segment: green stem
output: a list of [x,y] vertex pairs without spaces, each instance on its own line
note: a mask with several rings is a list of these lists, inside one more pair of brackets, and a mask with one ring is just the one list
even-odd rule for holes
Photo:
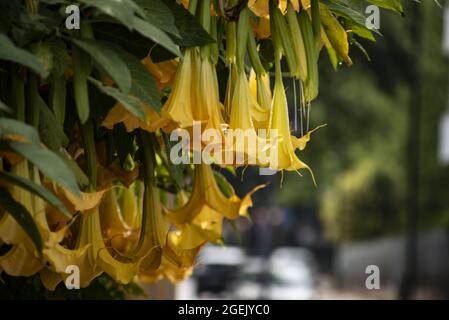
[[36,128],[38,128],[39,124],[39,116],[40,112],[39,107],[39,101],[40,97],[39,96],[36,76],[34,74],[30,74],[29,76],[28,95],[28,106],[29,106],[28,110],[27,119],[29,124]]
[[199,0],[190,0],[189,3],[188,8],[189,12],[193,15],[195,15],[197,9],[198,1]]
[[143,246],[145,239],[147,230],[146,226],[148,221],[148,214],[152,214],[148,207],[151,203],[151,199],[149,196],[151,193],[151,189],[155,183],[154,180],[154,163],[155,165],[154,151],[152,147],[152,141],[151,137],[149,133],[139,129],[140,144],[142,161],[143,174],[144,188],[144,194],[142,212],[142,218],[139,238],[138,242],[136,246],[133,250],[133,256],[138,254],[141,250]]
[[97,166],[95,145],[94,136],[94,130],[93,121],[89,119],[85,124],[81,125],[81,132],[83,140],[84,148],[84,154],[86,165],[86,172],[89,178],[88,192],[95,192],[97,185]]
[[[211,15],[210,8],[211,4],[210,0],[202,0],[201,2],[199,16],[200,23],[205,30],[210,34],[211,32]],[[211,51],[211,46],[209,45],[204,45],[206,46],[201,47],[201,56],[203,59],[207,57],[210,57]]]
[[24,79],[20,77],[19,72],[19,68],[14,66],[12,71],[11,78],[11,83],[12,99],[11,107],[15,109],[16,119],[20,121],[25,122],[25,84]]
[[154,151],[152,147],[152,143],[151,139],[150,134],[140,129],[140,139],[141,143],[140,144],[142,159],[143,174],[145,186],[154,183],[154,165],[155,161],[154,156]]

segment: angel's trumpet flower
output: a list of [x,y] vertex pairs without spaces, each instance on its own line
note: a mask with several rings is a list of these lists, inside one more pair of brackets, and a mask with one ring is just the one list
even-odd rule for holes
[[275,159],[275,161],[270,164],[270,169],[279,170],[296,171],[302,169],[306,169],[310,170],[308,166],[298,158],[295,152],[294,140],[293,140],[290,132],[288,110],[288,106],[281,74],[280,61],[276,59],[276,75],[274,93],[270,123],[270,134],[276,132],[277,136],[275,137],[270,136],[274,144],[270,150],[270,152],[275,152],[277,156],[275,157],[270,157],[270,159]]
[[195,104],[195,108],[193,112],[195,120],[205,122],[205,129],[217,129],[221,132],[224,128],[224,121],[221,114],[223,110],[223,106],[220,102],[219,97],[218,82],[215,68],[209,57],[202,57],[200,53],[197,50],[193,53],[195,69],[195,83],[192,83],[193,101]]
[[187,49],[184,54],[184,56],[178,67],[175,78],[172,91],[169,97],[161,111],[161,115],[175,122],[182,128],[184,128],[192,126],[194,119],[193,109],[196,107],[192,105],[192,95],[191,88],[193,80],[194,68],[192,59],[194,49]]
[[[112,278],[121,283],[129,283],[137,273],[142,258],[132,259],[118,252],[114,252],[114,247],[110,248],[113,253],[110,252],[103,239],[99,206],[95,205],[92,209],[82,212],[80,218],[78,236],[74,249],[70,249],[62,245],[58,245],[50,249],[44,250],[44,255],[49,263],[49,270],[46,270],[44,280],[46,281],[48,289],[53,289],[58,283],[68,276],[67,271],[67,267],[74,264],[80,268],[80,287],[87,287],[93,279],[100,275],[103,271],[109,274]],[[102,201],[109,201],[114,200],[108,190],[107,196],[102,198]],[[114,203],[109,203],[101,208],[104,209],[114,209]],[[53,273],[59,274],[59,278]]]
[[165,245],[169,226],[164,215],[160,201],[159,189],[151,183],[146,183],[143,198],[143,223],[141,233],[144,237],[138,247],[137,254],[138,257],[142,257],[142,261],[140,265],[140,270],[143,272],[154,272],[160,267],[162,256],[162,250]]
[[106,193],[102,202],[99,208],[102,232],[103,236],[113,249],[123,254],[128,253],[130,245],[135,244],[131,239],[133,232],[132,228],[124,221],[117,199],[115,190],[111,189]]
[[198,255],[203,245],[200,245],[192,249],[188,250],[184,250],[180,248],[180,242],[182,239],[177,236],[175,232],[170,232],[168,238],[167,242],[167,246],[165,247],[161,267],[163,275],[173,283],[179,282],[191,275],[196,262],[196,258]]
[[[253,13],[258,16],[263,18],[265,17],[269,17],[269,0],[249,0],[248,2],[248,6]],[[300,0],[280,0],[279,3],[279,8],[283,13],[286,10],[288,2],[291,2],[292,5],[295,9],[297,12],[299,9],[300,3]],[[304,0],[301,1],[304,3]]]
[[251,195],[261,187],[256,188],[242,199],[241,199],[233,192],[230,197],[225,196],[218,186],[215,180],[214,174],[210,166],[203,164],[198,164],[195,168],[192,193],[188,201],[184,206],[177,209],[167,209],[167,216],[170,222],[174,224],[178,230],[175,234],[179,239],[178,246],[182,249],[192,249],[201,245],[208,241],[216,243],[220,242],[221,238],[221,227],[223,218],[234,219],[247,214],[247,209],[252,206]]
[[[22,276],[28,276],[36,273],[42,269],[44,264],[38,255],[31,240],[25,233],[14,219],[8,214],[4,214],[0,221],[0,230],[1,240],[6,243],[14,245],[7,253],[0,257],[0,267],[7,273],[11,275]],[[67,229],[63,228],[54,233],[49,227],[46,215],[44,200],[33,194],[15,185],[10,188],[12,196],[26,208],[31,215],[35,223],[43,241],[44,248],[51,248],[58,244],[63,238]],[[40,180],[38,169],[33,166],[30,176],[28,161],[24,160],[12,167],[12,172],[23,178],[30,179],[39,186]]]
[[145,119],[144,121],[126,109],[121,103],[117,103],[109,112],[104,120],[102,124],[105,128],[112,129],[117,123],[123,123],[127,131],[127,132],[131,132],[138,128],[142,129],[149,132],[154,132],[159,129],[167,125],[168,123],[167,119],[161,118],[151,107],[147,106],[143,106],[143,110],[145,114]]
[[269,147],[267,140],[259,136],[254,123],[253,119],[261,123],[266,122],[269,115],[257,102],[251,93],[247,77],[243,71],[237,71],[236,80],[232,96],[231,111],[229,124],[229,128],[233,130],[233,149],[237,158],[234,164],[242,164],[240,160],[242,156],[245,158],[244,163],[249,164],[258,164],[259,158],[259,152]]
[[176,72],[176,69],[179,63],[175,60],[169,60],[157,63],[153,62],[150,56],[148,56],[141,61],[146,66],[147,70],[151,73],[156,81],[159,91],[169,86],[173,83]]
[[250,74],[249,80],[249,84],[252,95],[256,99],[258,104],[261,108],[253,108],[253,118],[256,128],[261,129],[266,129],[268,126],[268,122],[270,114],[271,108],[272,95],[270,87],[270,79],[268,73],[264,73],[263,75],[258,75],[257,76],[253,69]]

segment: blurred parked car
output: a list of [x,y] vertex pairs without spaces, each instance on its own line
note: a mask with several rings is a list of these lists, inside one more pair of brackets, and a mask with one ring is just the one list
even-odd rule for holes
[[259,257],[248,257],[245,262],[236,280],[236,282],[233,288],[234,295],[236,299],[251,300],[264,299],[265,291],[267,283],[268,277],[267,260],[263,258]]
[[316,298],[317,293],[316,288],[316,280],[317,266],[313,254],[307,250],[303,249],[286,247],[277,249],[270,256],[268,265],[270,278],[266,293],[266,298],[272,300],[304,300]]
[[199,260],[198,266],[194,274],[197,280],[197,292],[198,296],[205,295],[222,296],[226,296],[229,292],[245,260],[245,254],[241,248],[233,247],[207,246],[202,251]]

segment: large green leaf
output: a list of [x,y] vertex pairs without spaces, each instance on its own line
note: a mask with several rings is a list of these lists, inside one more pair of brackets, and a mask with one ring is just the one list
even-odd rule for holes
[[97,64],[116,82],[118,86],[124,93],[128,93],[131,87],[132,81],[130,72],[126,64],[106,42],[95,40],[81,40],[73,39],[74,43],[83,50],[88,53]]
[[5,118],[0,118],[0,139],[7,139],[13,136],[21,136],[25,138],[29,142],[34,144],[39,145],[40,141],[39,136],[35,128],[22,122],[13,119]]
[[44,200],[48,202],[54,206],[59,209],[59,211],[69,218],[71,218],[71,215],[65,207],[57,197],[52,193],[43,187],[29,180],[5,171],[0,171],[0,178],[16,185],[38,196]]
[[134,1],[130,0],[79,0],[81,2],[98,9],[105,14],[110,16],[118,20],[130,29],[134,28],[133,27],[133,23],[136,12],[142,16],[146,15],[143,11]]
[[34,144],[18,142],[19,141],[9,141],[8,144],[12,150],[21,155],[38,167],[43,174],[71,192],[76,195],[80,195],[80,191],[76,182],[76,180],[72,172],[63,160],[52,151],[43,148]]
[[143,8],[145,12],[147,17],[147,21],[151,23],[160,29],[164,31],[177,37],[181,37],[178,29],[175,23],[175,18],[171,11],[167,6],[162,0],[135,0],[136,4]]
[[137,32],[153,41],[166,49],[177,56],[183,56],[179,48],[173,40],[163,31],[157,27],[156,27],[147,21],[141,18],[135,17],[133,21],[133,26]]
[[140,59],[142,59],[147,56],[152,47],[154,47],[154,42],[138,33],[134,31],[131,31],[120,25],[106,22],[96,22],[94,25],[94,30],[96,39],[105,40],[120,46]]
[[141,100],[141,102],[159,112],[161,108],[161,101],[159,92],[155,81],[152,75],[147,69],[140,61],[140,60],[133,55],[118,47],[116,51],[122,58],[126,63],[131,73],[132,77],[132,85],[131,89],[130,94]]
[[179,45],[184,47],[188,47],[201,46],[211,43],[215,41],[206,31],[200,24],[196,18],[187,10],[183,6],[178,4],[174,1],[166,1],[165,3],[167,7],[169,7],[173,14],[175,18],[175,24],[179,32],[180,36],[178,37],[174,36],[175,42]]
[[44,67],[40,62],[38,58],[29,52],[14,45],[14,43],[4,34],[0,33],[0,60],[5,60],[14,62],[28,67],[35,71],[35,72],[40,74],[44,72]]
[[404,12],[402,4],[400,0],[367,0],[368,2],[380,7],[397,12],[398,13],[403,14]]
[[31,215],[25,207],[21,204],[14,200],[12,196],[4,189],[0,188],[0,204],[17,222],[23,229],[31,239],[40,253],[42,250],[42,240],[40,234],[34,221]]
[[137,98],[123,93],[117,89],[113,87],[105,86],[99,81],[89,77],[89,81],[97,87],[100,91],[109,96],[113,98],[117,101],[121,103],[126,109],[143,121],[145,121],[146,116],[141,101]]

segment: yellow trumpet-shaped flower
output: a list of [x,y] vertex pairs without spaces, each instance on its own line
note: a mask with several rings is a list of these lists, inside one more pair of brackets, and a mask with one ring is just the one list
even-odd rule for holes
[[192,83],[193,100],[195,107],[193,111],[194,119],[198,121],[202,121],[206,123],[205,129],[210,129],[208,128],[223,130],[225,126],[222,116],[223,107],[219,99],[218,81],[215,67],[208,57],[201,57],[200,53],[196,49],[194,52],[194,65],[196,66],[195,71],[194,83]]
[[163,275],[173,283],[179,282],[183,280],[191,275],[196,262],[196,258],[200,251],[203,246],[203,244],[189,250],[184,250],[180,248],[180,244],[181,238],[176,236],[175,232],[170,232],[164,252],[161,267]]
[[174,60],[169,60],[157,63],[153,62],[150,56],[148,56],[141,61],[146,66],[147,70],[151,73],[156,81],[159,91],[167,87],[172,85],[176,74],[176,69],[178,65],[178,61]]
[[[0,257],[0,268],[4,269],[8,274],[19,276],[28,276],[36,273],[42,269],[45,264],[40,259],[32,242],[16,221],[6,212],[0,220],[0,237],[3,242],[14,245],[7,253]],[[47,220],[44,200],[33,194],[15,185],[10,188],[11,195],[29,211],[43,240],[44,248],[51,248],[58,244],[64,237],[67,228],[62,228],[54,233],[50,228]],[[40,179],[38,169],[33,165],[31,175],[27,160],[23,160],[12,168],[13,173],[23,178],[32,180],[35,184],[40,185]]]
[[249,83],[250,89],[253,97],[256,98],[258,104],[261,108],[254,109],[253,119],[255,125],[257,129],[266,129],[268,126],[268,122],[270,114],[271,108],[272,95],[270,87],[270,79],[268,73],[262,75],[258,75],[257,76],[253,69],[250,74]]
[[154,132],[168,124],[167,119],[161,118],[151,107],[147,106],[142,106],[145,113],[145,121],[143,121],[139,118],[126,109],[121,103],[117,103],[109,112],[104,120],[102,124],[105,128],[112,129],[117,123],[123,123],[127,131],[127,132],[131,132],[138,128],[140,128],[149,132]]
[[[249,0],[248,2],[248,6],[251,10],[255,14],[260,17],[269,17],[269,0]],[[279,9],[283,12],[285,12],[287,5],[288,1],[290,1],[297,12],[299,10],[300,2],[299,4],[300,0],[280,0],[279,3]],[[304,4],[304,0],[302,1]]]
[[194,49],[187,49],[181,62],[179,63],[171,93],[169,97],[161,111],[161,115],[175,122],[182,128],[184,128],[192,126],[194,119],[193,108],[196,108],[192,104],[192,95],[191,88],[193,80],[194,68],[192,58]]
[[[100,207],[96,206],[81,213],[77,242],[73,250],[62,245],[58,245],[53,248],[44,250],[44,255],[51,266],[46,270],[43,276],[48,289],[54,289],[58,282],[67,277],[67,267],[71,265],[77,265],[80,269],[80,286],[85,287],[89,285],[92,280],[104,271],[117,281],[121,283],[129,283],[137,273],[142,260],[146,257],[145,253],[138,256],[129,256],[120,252],[116,248],[116,244],[119,248],[121,247],[112,241],[110,248],[106,245],[103,235],[112,236],[112,240],[119,232],[126,232],[129,228],[121,219],[118,215],[117,201],[113,193],[115,190],[109,190],[103,198]],[[133,247],[129,249],[125,243],[123,249],[127,254]],[[136,240],[131,238],[130,244],[135,244]],[[54,273],[59,274],[59,279]],[[102,222],[101,218],[107,220]]]
[[145,271],[141,270],[139,274],[139,279],[145,283],[154,283],[164,277],[173,283],[180,282],[191,275],[196,262],[196,259],[201,249],[206,242],[205,241],[199,246],[192,249],[182,249],[180,245],[182,240],[177,231],[172,231],[168,234],[166,243],[164,247],[160,267],[154,271]]
[[280,62],[277,60],[276,69],[276,74],[274,94],[270,122],[270,133],[271,135],[274,131],[277,137],[270,136],[273,144],[269,152],[275,152],[277,157],[270,157],[270,159],[275,159],[275,161],[270,164],[270,168],[274,170],[279,170],[296,171],[300,169],[306,169],[310,170],[308,166],[298,158],[295,152],[294,140],[291,135],[290,131],[289,122],[288,108],[280,67]]
[[[117,199],[115,190],[110,189],[106,194],[99,208],[102,232],[106,243],[112,247],[112,249],[124,254],[129,253],[135,244],[136,240],[136,232],[124,221]],[[137,210],[137,208],[129,208],[132,210]]]
[[201,57],[198,48],[190,48],[184,53],[184,57],[178,68],[172,93],[170,95],[161,112],[162,115],[177,123],[179,127],[184,128],[192,127],[195,121],[199,121],[204,125],[202,129],[216,129],[221,132],[225,127],[224,121],[221,114],[223,107],[219,100],[218,82],[215,67],[208,57]]
[[155,186],[149,184],[145,186],[143,198],[143,215],[142,220],[144,223],[141,227],[141,235],[145,236],[141,240],[135,255],[142,259],[140,266],[140,272],[154,272],[160,267],[162,256],[162,250],[165,245],[169,226],[166,220],[165,214],[163,213],[160,198],[159,189]]
[[[268,122],[269,114],[257,102],[251,93],[247,77],[243,71],[237,71],[236,79],[232,95],[231,110],[229,124],[229,128],[233,130],[234,135],[233,140],[233,151],[235,152],[237,159],[243,156],[245,159],[244,163],[249,164],[259,164],[260,153],[259,152],[269,147],[267,140],[259,136],[255,125],[254,120],[260,123]],[[235,161],[234,164],[240,164],[239,161]]]
[[230,197],[225,196],[216,183],[214,175],[211,167],[204,164],[195,165],[195,169],[192,192],[188,201],[184,206],[177,209],[167,209],[167,216],[170,222],[176,226],[177,230],[174,234],[178,239],[178,245],[181,249],[188,250],[203,244],[207,241],[218,243],[221,239],[222,219],[225,217],[229,219],[234,219],[247,214],[247,209],[252,206],[251,195],[262,186],[256,188],[241,199],[233,192]]

